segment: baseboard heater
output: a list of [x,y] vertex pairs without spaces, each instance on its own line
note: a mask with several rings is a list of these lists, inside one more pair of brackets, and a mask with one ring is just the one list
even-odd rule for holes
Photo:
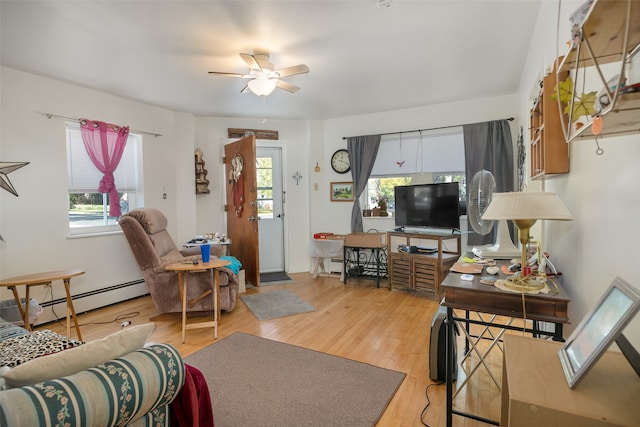
[[[118,290],[137,285],[144,283],[144,279],[138,279],[133,281],[132,281],[114,285],[90,291],[72,295],[74,301],[84,298],[102,294],[113,291]],[[48,301],[38,303],[44,308],[58,304],[66,304],[66,295],[60,298],[52,299]],[[98,308],[103,308],[101,307],[95,307]]]

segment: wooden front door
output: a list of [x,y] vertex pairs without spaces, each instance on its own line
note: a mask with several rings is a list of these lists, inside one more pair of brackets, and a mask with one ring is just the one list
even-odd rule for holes
[[226,191],[227,233],[232,242],[230,254],[240,261],[245,271],[245,281],[255,286],[260,286],[259,273],[260,269],[259,262],[259,245],[256,164],[256,143],[255,136],[249,136],[226,145],[224,151],[225,155]]

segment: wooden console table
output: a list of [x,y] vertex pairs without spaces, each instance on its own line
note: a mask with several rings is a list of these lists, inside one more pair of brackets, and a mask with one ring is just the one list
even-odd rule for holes
[[[70,336],[70,316],[73,320],[78,338],[82,342],[82,337],[76,315],[70,290],[70,278],[86,273],[82,270],[62,270],[60,271],[53,271],[14,277],[0,280],[0,285],[11,290],[20,313],[23,319],[25,329],[31,330],[31,326],[29,323],[29,313],[30,291],[31,286],[49,285],[54,281],[61,280],[63,281],[66,293],[67,312],[66,316],[67,336]],[[17,290],[17,286],[25,286],[26,299],[24,308],[22,305]]]
[[538,426],[555,427],[576,426],[585,427],[613,425],[618,426],[627,426],[638,425],[640,418],[640,379],[624,356],[620,352],[608,351],[595,364],[575,390],[570,389],[565,378],[558,353],[561,343],[508,334],[504,340],[504,353],[501,416],[501,426],[521,427]]
[[[501,290],[497,287],[480,283],[480,275],[474,275],[473,281],[462,281],[460,273],[450,272],[442,283],[443,297],[441,304],[447,308],[446,383],[447,427],[452,427],[452,414],[475,419],[490,424],[499,425],[498,421],[488,419],[459,411],[453,409],[453,364],[458,362],[453,360],[455,340],[450,339],[454,334],[455,323],[458,322],[468,330],[469,324],[476,324],[510,330],[531,333],[536,336],[541,335],[550,336],[556,341],[563,341],[563,324],[568,323],[568,306],[570,299],[559,283],[559,290],[558,294],[525,294],[524,299],[521,293]],[[526,328],[489,321],[473,320],[469,318],[469,311],[521,319],[534,320],[534,329]],[[552,323],[554,327],[553,332],[543,331],[536,327],[540,321]],[[465,310],[466,318],[456,317],[453,309]],[[500,272],[498,278],[506,278]],[[506,263],[499,261],[498,267]],[[523,309],[523,300],[526,309]]]
[[[218,268],[229,265],[231,261],[216,259],[206,263],[200,261],[196,264],[189,262],[184,262],[171,264],[165,267],[166,270],[177,272],[180,295],[182,306],[182,328],[181,333],[182,343],[186,342],[186,329],[196,329],[214,326],[214,339],[218,338],[218,326],[220,315]],[[212,287],[214,307],[212,321],[202,322],[187,324],[187,314],[186,310],[187,304],[187,274],[190,272],[200,272],[210,270],[212,277]]]

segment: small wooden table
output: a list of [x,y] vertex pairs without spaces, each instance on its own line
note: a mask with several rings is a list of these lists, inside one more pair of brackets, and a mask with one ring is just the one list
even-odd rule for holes
[[[57,271],[46,272],[14,277],[0,280],[0,286],[5,287],[11,290],[20,313],[23,319],[25,329],[32,330],[29,321],[29,312],[30,290],[31,286],[49,285],[54,281],[59,280],[63,281],[66,293],[67,312],[66,316],[67,336],[71,336],[70,325],[70,316],[73,320],[78,338],[82,341],[80,329],[76,315],[70,290],[70,278],[86,273],[82,270],[61,270]],[[26,299],[24,308],[22,305],[16,287],[19,286],[25,286],[26,290]]]
[[[182,303],[182,343],[186,342],[186,329],[195,329],[214,326],[214,338],[217,339],[218,335],[217,333],[220,314],[218,268],[229,265],[231,261],[216,259],[206,263],[199,261],[198,265],[191,262],[184,262],[171,264],[165,267],[166,270],[177,272],[180,295]],[[213,321],[202,322],[187,324],[186,320],[187,294],[187,273],[192,272],[204,271],[210,269],[212,277],[212,287],[214,306]]]

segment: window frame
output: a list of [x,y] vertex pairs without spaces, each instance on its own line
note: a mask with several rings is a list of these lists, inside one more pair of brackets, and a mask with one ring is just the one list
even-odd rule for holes
[[[72,144],[77,144],[82,142],[80,127],[78,123],[66,122],[65,133],[67,156],[67,204],[68,210],[67,221],[68,237],[72,238],[123,233],[118,223],[119,218],[109,217],[108,212],[108,193],[99,193],[97,190],[98,182],[95,188],[73,187],[71,182],[75,167],[72,168],[72,162],[78,162],[78,152],[72,152]],[[143,206],[144,196],[142,182],[143,175],[142,158],[143,135],[130,131],[126,147],[119,165],[115,173],[117,187],[118,181],[117,175],[122,164],[127,167],[128,182],[123,189],[118,188],[118,193],[122,204],[122,198],[126,195],[124,200],[126,206],[121,213],[125,213],[132,209]],[[101,219],[91,220],[96,224],[73,225],[72,212],[79,212],[72,208],[71,197],[74,194],[102,195],[102,210],[97,216]],[[85,150],[86,159],[82,156],[81,162],[91,162]],[[92,162],[91,167],[95,168]],[[71,136],[71,132],[76,133]]]
[[[459,199],[462,203],[466,201],[466,178],[465,171],[457,171],[453,172],[434,172],[403,175],[382,175],[370,176],[368,180],[365,189],[359,197],[359,201],[363,209],[373,209],[377,204],[371,204],[370,191],[371,185],[371,181],[389,178],[410,178],[409,183],[401,185],[416,185],[422,183],[454,182],[455,176],[461,176],[463,181],[457,181],[459,184]],[[395,201],[391,197],[388,201],[387,211],[389,216],[379,218],[393,218],[395,213]]]

